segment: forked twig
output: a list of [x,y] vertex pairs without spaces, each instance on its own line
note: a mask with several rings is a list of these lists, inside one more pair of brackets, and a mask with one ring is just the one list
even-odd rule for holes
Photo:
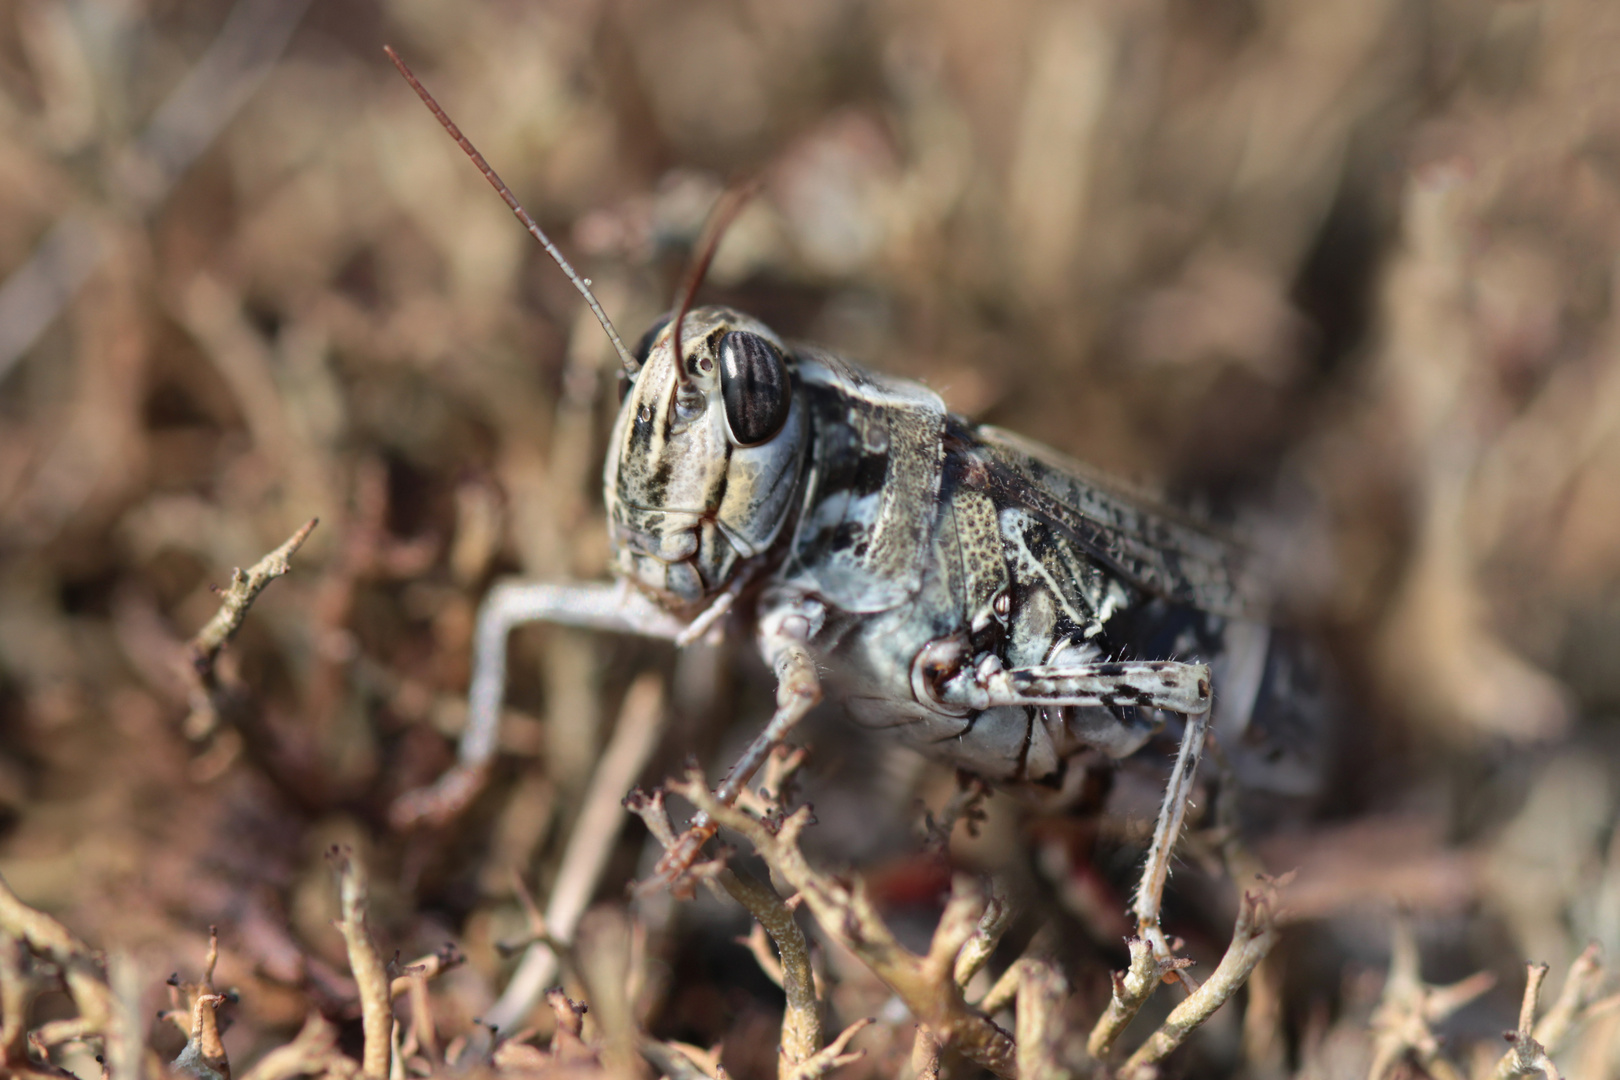
[[989,899],[975,879],[959,874],[927,952],[918,956],[899,942],[878,913],[860,879],[848,883],[814,870],[799,848],[799,837],[814,818],[805,806],[782,819],[765,821],[720,800],[709,788],[701,771],[692,771],[684,782],[670,782],[667,789],[687,800],[719,825],[742,834],[801,897],[824,931],[853,952],[892,990],[941,1043],[1000,1076],[1017,1075],[1017,1056],[1013,1037],[965,1001],[953,976],[961,951],[977,932]]

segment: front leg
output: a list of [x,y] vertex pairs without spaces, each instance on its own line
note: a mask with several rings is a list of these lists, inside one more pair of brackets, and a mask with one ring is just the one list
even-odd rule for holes
[[[822,689],[808,642],[821,623],[820,607],[799,605],[763,618],[759,632],[762,649],[770,660],[777,679],[776,707],[770,720],[744,751],[715,791],[716,797],[726,805],[732,805],[770,753],[822,699]],[[672,886],[693,866],[704,844],[716,834],[718,828],[706,813],[699,812],[676,843],[667,848],[646,888]]]
[[507,640],[513,628],[538,621],[674,641],[686,626],[626,583],[554,584],[513,580],[498,583],[485,598],[478,612],[473,648],[473,674],[469,690],[467,723],[458,746],[458,764],[430,787],[403,794],[390,809],[391,822],[399,828],[446,821],[465,807],[481,788],[497,746],[500,712],[506,685]]

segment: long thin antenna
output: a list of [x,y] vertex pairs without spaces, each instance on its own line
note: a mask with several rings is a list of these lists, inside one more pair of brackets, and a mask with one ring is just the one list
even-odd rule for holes
[[582,295],[611,341],[627,374],[632,377],[638,374],[640,366],[629,352],[585,279],[578,275],[560,251],[522,206],[482,155],[452,120],[392,47],[385,45],[384,50],[398,70],[450,135],[470,158],[523,225],[542,245]]
[[672,347],[675,351],[676,370],[680,385],[684,387],[690,382],[680,352],[681,337],[684,318],[727,230],[745,205],[756,193],[761,185],[759,178],[755,177],[724,192],[706,221],[695,250],[696,254],[677,293],[671,332]]

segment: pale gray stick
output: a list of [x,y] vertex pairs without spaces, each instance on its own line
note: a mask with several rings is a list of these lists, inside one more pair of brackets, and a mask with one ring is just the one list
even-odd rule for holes
[[[557,882],[545,911],[546,933],[559,942],[569,942],[595,890],[625,816],[623,801],[658,743],[666,713],[658,676],[650,674],[639,677],[627,694],[615,731],[597,766],[558,873]],[[480,1019],[503,1035],[524,1022],[557,974],[557,957],[548,945],[539,941],[530,945],[501,997]]]

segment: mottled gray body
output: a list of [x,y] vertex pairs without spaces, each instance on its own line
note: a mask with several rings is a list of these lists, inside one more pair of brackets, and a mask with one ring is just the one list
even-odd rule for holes
[[[754,320],[720,307],[691,312],[682,338],[683,381],[665,330],[654,342],[619,419],[605,479],[619,572],[683,619],[695,617],[719,596],[751,616],[768,662],[778,663],[788,640],[808,650],[833,695],[861,725],[888,730],[918,749],[999,782],[1057,783],[1070,756],[1089,748],[1120,757],[1140,747],[1169,712],[1200,713],[1211,705],[1210,664],[1225,684],[1214,715],[1216,732],[1242,737],[1258,706],[1288,713],[1289,703],[1265,698],[1295,688],[1263,622],[1264,605],[1238,546],[1172,513],[1107,488],[1039,447],[948,414],[940,398],[921,384],[874,375],[815,347],[787,346]],[[791,375],[792,403],[780,433],[760,446],[732,446],[718,402],[720,341],[733,330],[763,336],[779,350]],[[1300,788],[1311,779],[1290,760],[1263,780],[1267,787]]]

